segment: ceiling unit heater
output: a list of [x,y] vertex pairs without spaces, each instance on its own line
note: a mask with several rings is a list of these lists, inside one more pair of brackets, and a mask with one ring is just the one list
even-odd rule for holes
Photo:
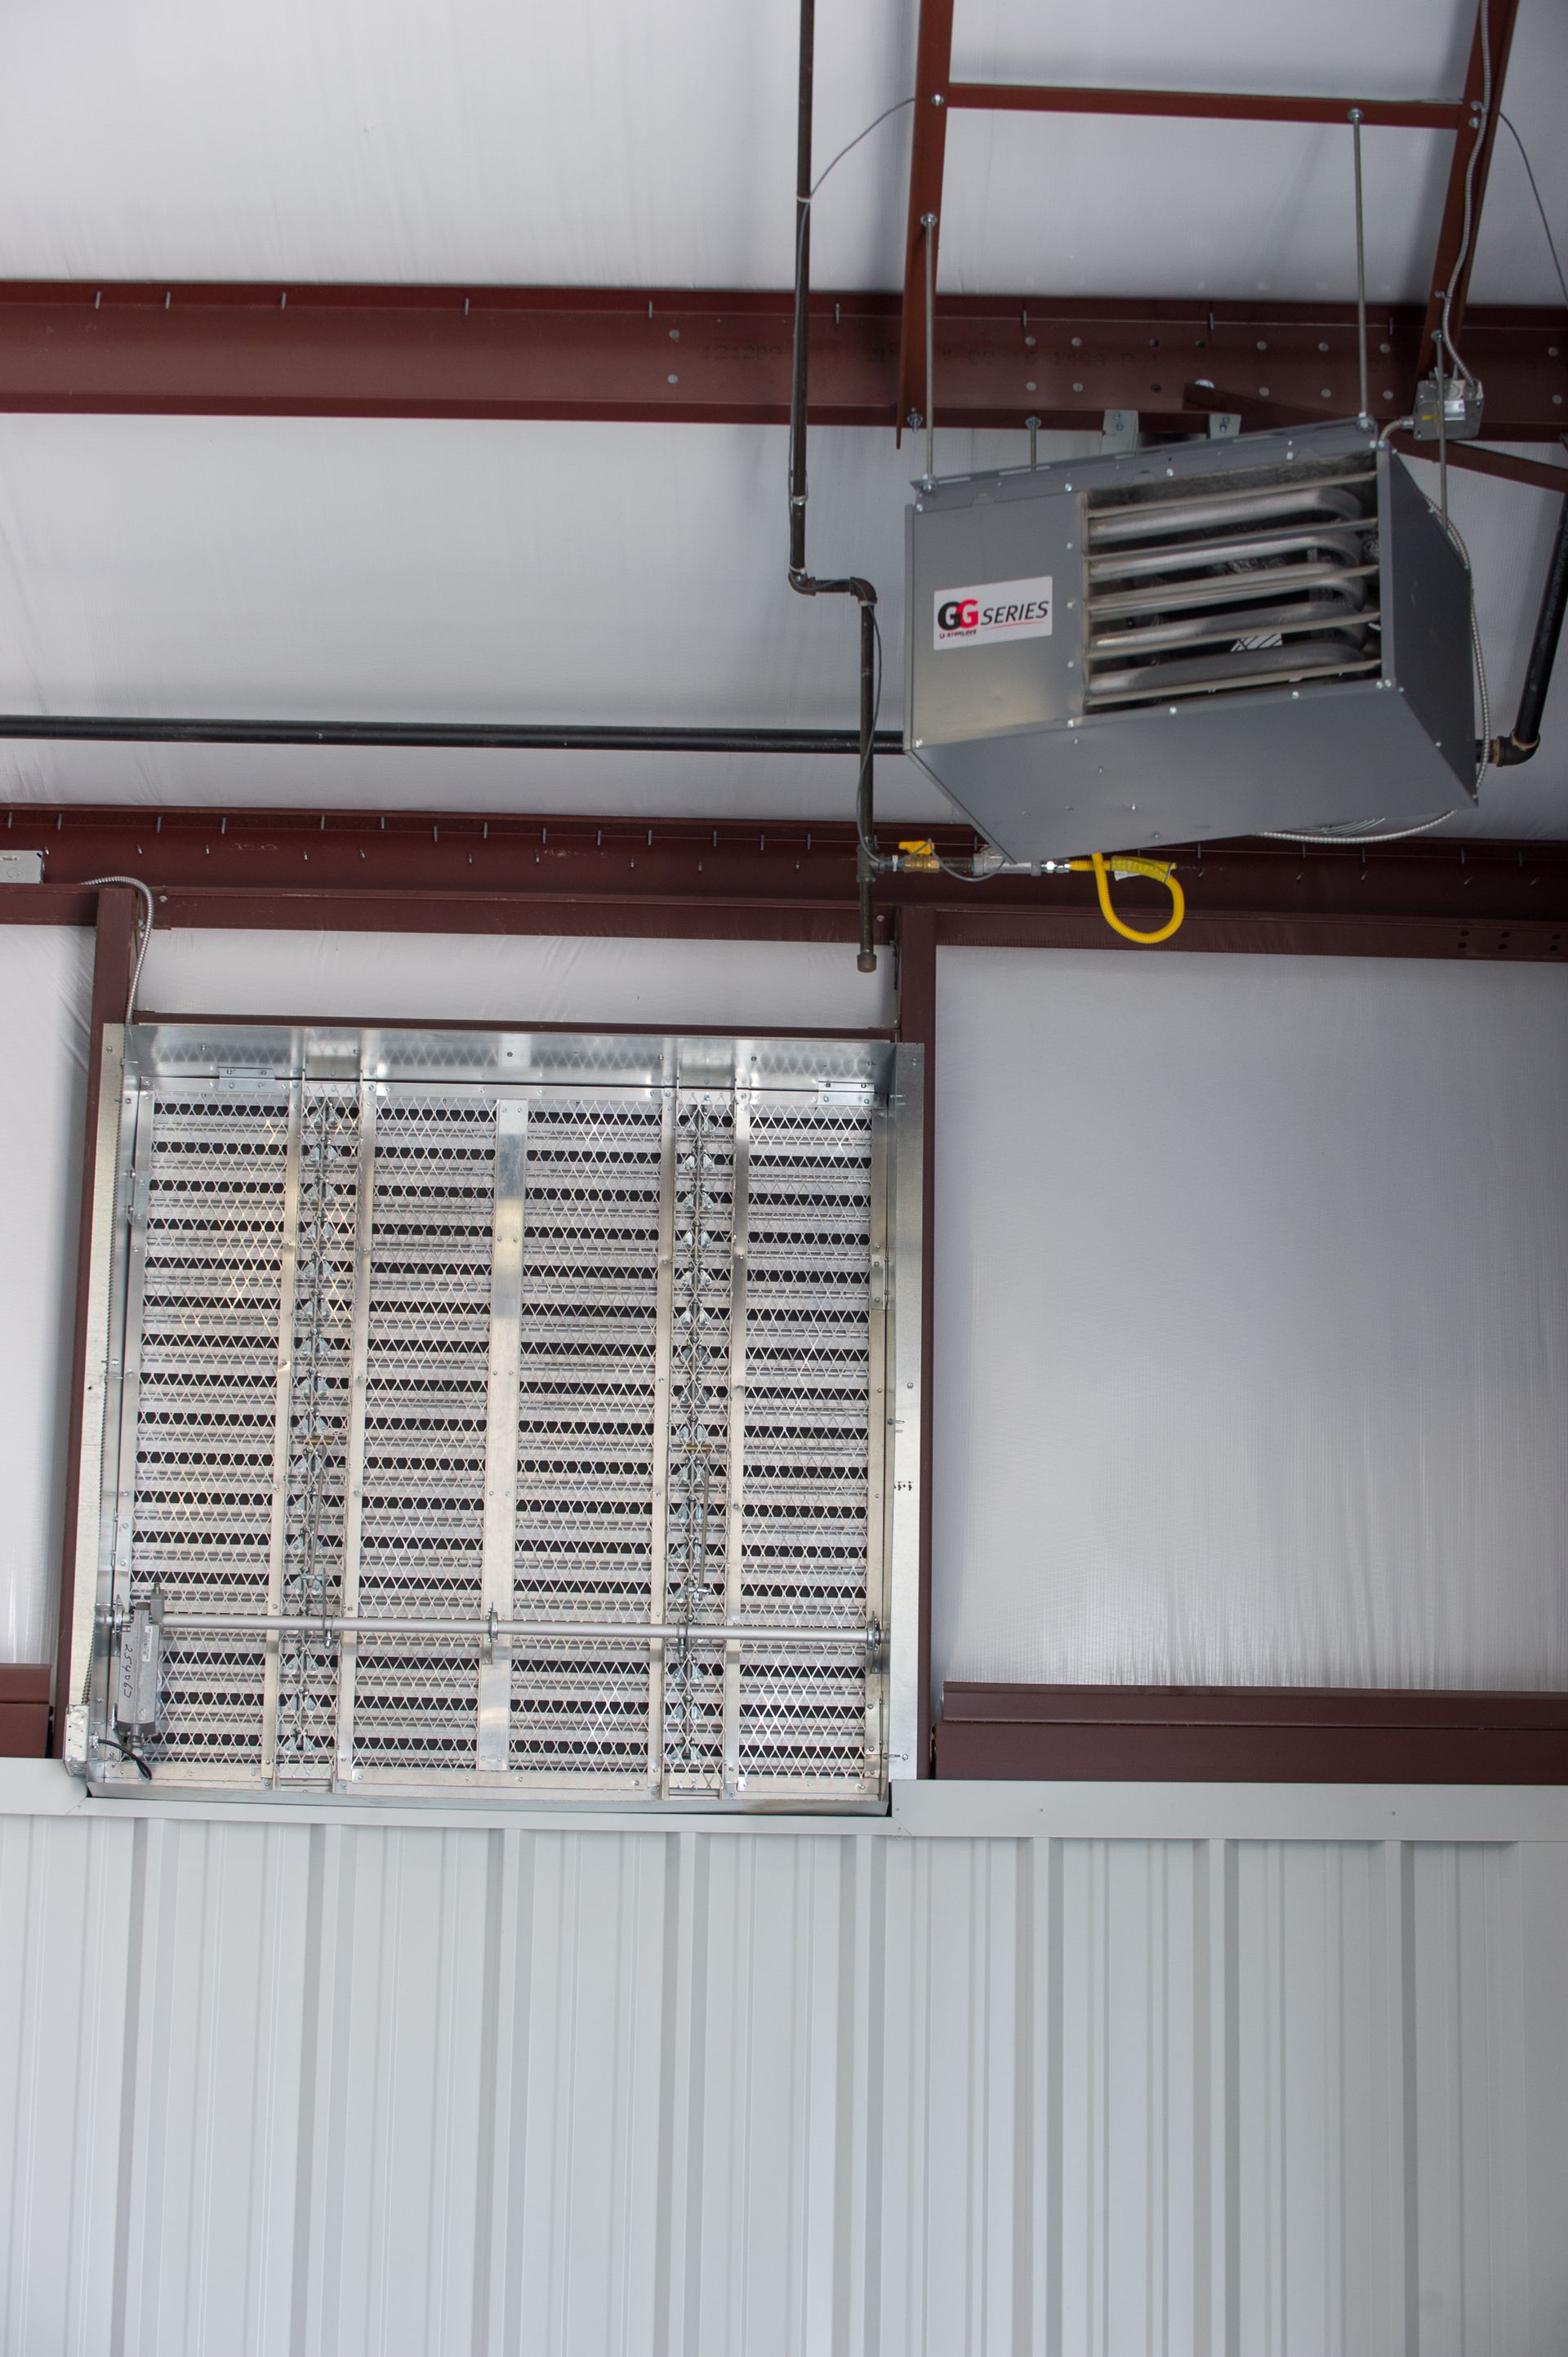
[[920,484],[908,514],[906,748],[994,846],[1025,862],[1288,828],[1423,819],[1474,803],[1477,762],[1471,675],[1469,577],[1462,557],[1406,468],[1367,427],[1352,423],[1163,447]]

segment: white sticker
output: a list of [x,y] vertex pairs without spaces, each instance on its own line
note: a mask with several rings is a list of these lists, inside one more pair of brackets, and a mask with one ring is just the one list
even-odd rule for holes
[[1051,576],[940,590],[934,595],[934,648],[940,649],[1051,635],[1053,581]]

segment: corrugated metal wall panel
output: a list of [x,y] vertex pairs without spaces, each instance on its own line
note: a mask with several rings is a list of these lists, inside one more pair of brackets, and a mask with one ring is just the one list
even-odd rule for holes
[[1568,2342],[1568,2048],[1562,2032],[1568,1854],[1561,1845],[908,1838],[884,1831],[510,1830],[83,1814],[0,1819],[0,2348],[7,2357],[298,2357],[467,2352],[1389,2352],[1541,2357]]

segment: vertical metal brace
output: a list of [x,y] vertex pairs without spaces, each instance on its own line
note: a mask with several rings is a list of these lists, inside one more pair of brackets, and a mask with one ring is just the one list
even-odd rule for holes
[[[520,1373],[528,1111],[526,1101],[506,1098],[497,1103],[488,1384],[481,1609],[488,1620],[506,1621],[512,1617],[517,1516]],[[510,1765],[511,1641],[499,1636],[486,1642],[478,1667],[477,1766],[481,1772],[504,1772]]]
[[106,1499],[113,1494],[106,1464],[107,1407],[112,1380],[112,1339],[114,1329],[114,1237],[120,1182],[124,1103],[125,1030],[122,1025],[105,1025],[102,1035],[99,1096],[94,1140],[92,1217],[90,1249],[82,1419],[81,1435],[70,1663],[60,1665],[58,1706],[67,1712],[63,1759],[72,1771],[85,1775],[89,1764],[90,1713],[95,1662],[95,1634],[113,1537],[105,1523]]
[[[887,1254],[890,1168],[887,1106],[880,1102],[874,1105],[871,1117],[870,1220],[868,1336],[866,1559],[866,1619],[887,1630],[889,1618],[888,1575],[891,1532],[887,1482],[889,1375],[887,1354],[889,1340]],[[865,1666],[865,1771],[867,1790],[879,1790],[887,1747],[887,1669],[885,1644],[880,1659],[868,1656]]]
[[[340,1613],[349,1620],[358,1615],[363,1507],[377,1096],[375,1081],[362,1075],[360,1085],[359,1151],[351,1321],[349,1414],[347,1437]],[[358,1637],[347,1630],[339,1637],[337,1734],[337,1782],[353,1781],[353,1730]],[[364,1067],[373,1060],[375,1034],[365,1035]]]
[[935,292],[935,237],[938,217],[933,211],[920,216],[924,237],[925,287],[925,365],[926,369],[925,461],[923,486],[927,490],[934,487],[934,312]]
[[1359,380],[1359,422],[1364,425],[1371,423],[1369,395],[1369,376],[1361,135],[1362,110],[1353,106],[1348,113],[1353,136],[1354,190],[1358,295],[1358,326]]
[[[662,1624],[666,1609],[673,1326],[673,1267],[676,1178],[676,1094],[672,1071],[667,1071],[661,1096],[660,1165],[658,1234],[652,1475],[650,1506],[650,1622]],[[647,1778],[650,1792],[664,1791],[664,1641],[653,1639],[649,1646],[648,1753]]]
[[[288,1474],[291,1445],[295,1318],[302,1178],[304,1088],[297,1077],[290,1083],[283,1225],[280,1252],[274,1442],[266,1613],[274,1617],[283,1613],[287,1529]],[[281,1636],[275,1631],[266,1635],[261,1773],[276,1781]]]
[[[734,1091],[731,1214],[731,1285],[729,1312],[729,1398],[725,1620],[733,1626],[741,1609],[746,1476],[746,1327],[749,1224],[749,1158],[751,1090],[739,1076],[748,1068],[749,1042],[736,1042],[736,1085]],[[737,1795],[746,1786],[740,1765],[741,1641],[731,1635],[725,1641],[723,1697],[723,1780],[725,1795]]]

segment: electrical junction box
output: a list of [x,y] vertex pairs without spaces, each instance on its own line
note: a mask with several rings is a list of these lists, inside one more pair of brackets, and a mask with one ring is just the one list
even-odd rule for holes
[[1476,765],[1468,570],[1404,464],[1358,423],[1213,440],[918,484],[908,518],[906,750],[1007,857],[1028,862],[1283,829],[1416,821],[1474,804]]

